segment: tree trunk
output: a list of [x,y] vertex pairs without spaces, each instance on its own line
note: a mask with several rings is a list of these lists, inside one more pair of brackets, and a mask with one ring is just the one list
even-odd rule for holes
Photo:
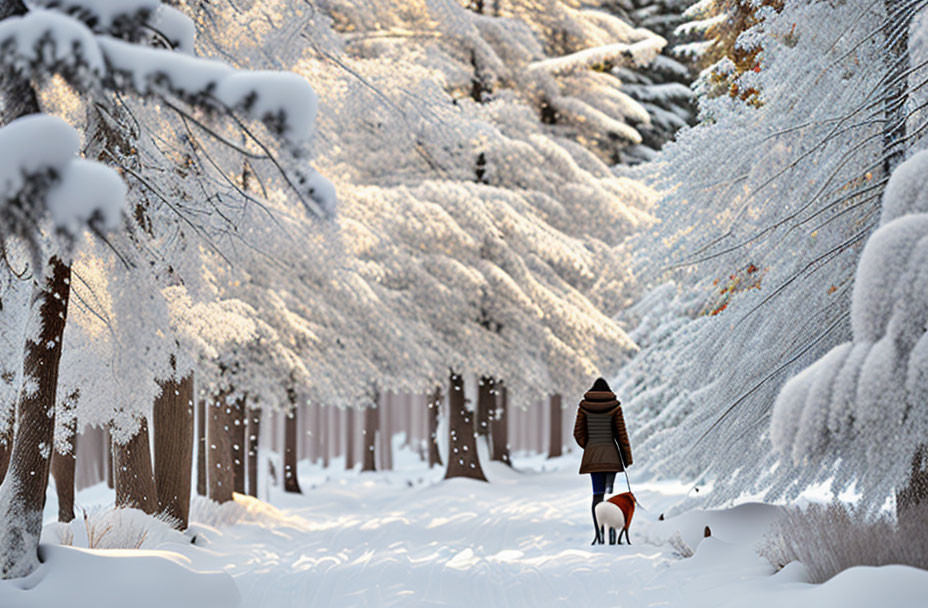
[[9,420],[5,421],[6,425],[2,432],[0,432],[0,483],[4,478],[8,468],[13,445],[15,422],[15,403],[11,407]]
[[328,468],[330,459],[330,441],[331,437],[329,431],[330,408],[326,407],[320,406],[320,426],[318,430],[320,434],[320,444],[322,464],[323,468]]
[[246,472],[245,468],[246,464],[246,405],[245,398],[241,398],[236,400],[233,406],[232,433],[232,458],[234,482],[234,491],[241,494],[246,494]]
[[206,437],[206,400],[202,398],[198,400],[197,413],[197,494],[201,496],[207,496],[208,492],[207,485],[207,455],[208,451]]
[[66,322],[70,288],[70,266],[53,257],[50,261],[50,272],[42,285],[34,286],[31,308],[40,325],[36,340],[26,339],[23,371],[31,390],[24,388],[20,394],[17,416],[20,422],[16,430],[8,471],[0,488],[0,518],[5,530],[0,536],[0,578],[9,579],[27,575],[38,566],[38,542],[41,534],[52,448],[54,439],[56,393],[63,332]]
[[912,515],[916,516],[923,515],[928,507],[928,465],[928,445],[922,444],[916,448],[912,456],[911,469],[908,482],[905,488],[896,493],[896,507],[897,519],[901,521]]
[[76,409],[79,391],[74,391],[59,403],[60,410],[56,415],[59,428],[56,432],[66,435],[63,446],[56,440],[52,455],[51,472],[55,480],[55,484],[58,501],[58,520],[63,523],[70,523],[74,518],[75,471],[77,448],[77,439],[76,435],[77,425]]
[[169,516],[175,521],[178,529],[183,530],[187,528],[189,511],[193,452],[194,406],[193,373],[178,381],[161,382],[162,393],[155,401],[153,411],[154,443],[155,461],[154,466],[157,495],[160,512]]
[[884,110],[883,143],[883,164],[884,174],[887,179],[897,165],[903,160],[906,149],[906,114],[905,107],[908,96],[908,74],[911,62],[909,51],[909,31],[915,5],[905,0],[884,0],[887,23],[884,29],[886,34],[887,72],[884,78],[883,106]]
[[77,442],[76,435],[72,433],[68,442],[70,453],[66,454],[59,453],[57,449],[53,450],[51,469],[55,482],[56,491],[58,499],[58,522],[69,523],[74,519],[74,506],[75,486],[74,482]]
[[320,431],[321,409],[317,404],[312,403],[305,406],[303,419],[301,443],[306,446],[302,452],[305,458],[314,464],[319,460],[320,454],[320,445],[321,435]]
[[443,465],[437,441],[440,410],[443,398],[440,384],[430,397],[428,404],[428,436],[429,468]]
[[143,416],[140,420],[138,432],[124,445],[114,440],[116,506],[136,508],[153,515],[158,511],[157,493],[153,474],[147,418]]
[[112,438],[108,428],[104,428],[104,458],[105,476],[108,489],[115,489],[114,472],[114,455],[112,445]]
[[491,460],[502,462],[511,466],[511,461],[508,436],[508,388],[503,382],[497,383],[497,391],[496,408],[493,414],[491,422]]
[[350,407],[346,409],[345,434],[345,454],[346,470],[353,470],[355,465],[355,437],[356,431],[355,416],[355,412],[354,408]]
[[546,444],[545,429],[545,420],[543,404],[539,403],[536,407],[532,408],[535,422],[532,427],[535,432],[534,434],[535,452],[539,454],[543,452]]
[[[77,443],[80,447],[80,451],[74,451],[75,457],[75,463],[74,482],[75,492],[79,492],[83,489],[97,484],[105,480],[103,432],[100,427],[86,427],[76,437]],[[55,464],[53,455],[52,470],[53,476]],[[56,433],[60,433],[60,428]]]
[[549,429],[549,447],[548,458],[556,458],[562,455],[563,440],[562,429],[562,394],[554,394],[550,396],[549,403],[550,420]]
[[445,479],[464,477],[487,481],[481,467],[476,446],[476,441],[474,419],[474,412],[467,409],[465,401],[463,377],[452,372],[450,376],[448,412],[449,410],[449,447],[448,462]]
[[380,440],[380,470],[384,471],[393,469],[392,460],[392,444],[393,426],[391,418],[394,412],[393,401],[394,393],[388,393],[382,396],[379,411],[379,427],[378,432]]
[[248,411],[248,428],[247,432],[248,436],[247,459],[248,485],[248,493],[252,496],[258,498],[258,457],[261,417],[262,412],[261,408],[255,408]]
[[376,437],[379,418],[379,409],[376,405],[378,400],[375,398],[375,405],[365,408],[364,413],[364,424],[363,435],[364,439],[362,461],[362,472],[371,472],[376,471]]
[[479,436],[484,438],[489,441],[491,413],[495,408],[496,386],[494,378],[484,376],[479,379],[478,387],[477,406],[477,422],[476,431]]
[[333,421],[332,446],[333,447],[332,456],[334,458],[341,457],[343,448],[342,437],[343,415],[343,410],[340,408],[334,408],[331,413]]
[[207,457],[209,498],[219,503],[229,502],[233,499],[234,483],[231,442],[231,429],[233,424],[232,407],[227,402],[229,393],[221,390],[209,404],[207,418],[207,436],[208,444]]
[[298,482],[297,471],[297,460],[298,410],[291,399],[291,407],[285,417],[284,458],[284,488],[286,492],[297,493],[302,493]]

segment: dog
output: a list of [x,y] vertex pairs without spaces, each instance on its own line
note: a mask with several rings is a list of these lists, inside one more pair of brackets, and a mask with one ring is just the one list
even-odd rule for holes
[[615,545],[615,533],[618,529],[618,544],[622,544],[622,536],[623,532],[629,545],[631,544],[629,536],[629,529],[635,510],[635,498],[630,491],[613,496],[596,506],[595,513],[597,521],[601,528],[600,538],[604,538],[602,531],[603,527],[608,528],[610,533],[610,545]]

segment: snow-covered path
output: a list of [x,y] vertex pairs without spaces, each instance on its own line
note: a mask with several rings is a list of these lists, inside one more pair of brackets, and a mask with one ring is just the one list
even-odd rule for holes
[[[428,472],[413,478],[400,472],[329,481],[299,497],[274,496],[273,503],[286,506],[292,521],[278,523],[271,534],[254,534],[242,523],[214,543],[248,557],[226,569],[234,576],[248,606],[429,605],[476,606],[515,606],[575,602],[585,605],[619,605],[673,560],[669,549],[638,542],[631,546],[589,546],[592,536],[586,480],[574,472],[516,473],[494,466],[489,469],[492,485],[466,480],[440,481],[441,471]],[[641,500],[657,504],[656,492],[642,492]],[[633,543],[641,538],[633,532]]]
[[[740,507],[741,515],[693,512],[666,522],[655,521],[664,508],[680,500],[688,488],[677,484],[635,483],[636,496],[649,510],[637,512],[632,525],[632,546],[592,546],[589,478],[577,475],[578,457],[575,453],[552,462],[539,458],[517,461],[517,470],[494,464],[484,465],[491,484],[465,480],[442,481],[442,470],[427,470],[411,457],[395,471],[373,474],[344,473],[337,465],[328,470],[305,468],[300,480],[305,494],[298,496],[271,491],[270,501],[282,511],[267,512],[231,527],[204,531],[209,549],[227,561],[213,564],[232,574],[248,607],[345,606],[668,606],[721,605],[723,599],[711,589],[723,582],[745,577],[768,577],[773,570],[753,553],[753,544],[776,509],[762,505]],[[722,569],[711,578],[695,567],[675,572],[683,561],[664,540],[679,528],[695,548],[707,523],[713,525],[717,554],[711,558]],[[691,590],[698,589],[700,604],[695,604]]]
[[[303,495],[287,495],[274,488],[264,502],[241,496],[218,511],[197,498],[191,516],[195,545],[183,537],[153,547],[168,552],[145,558],[171,560],[189,572],[225,572],[189,582],[191,593],[173,590],[198,608],[232,608],[228,599],[219,602],[210,588],[241,595],[243,608],[426,606],[482,607],[593,606],[710,608],[816,607],[869,608],[878,602],[898,608],[922,606],[928,572],[898,566],[850,569],[822,586],[802,583],[802,567],[793,563],[778,574],[755,553],[755,546],[779,508],[754,502],[717,511],[692,510],[660,522],[657,515],[685,496],[688,486],[632,479],[638,500],[649,510],[636,512],[631,535],[633,546],[592,546],[588,478],[577,475],[578,457],[575,453],[550,462],[540,457],[516,461],[518,471],[492,463],[486,469],[491,484],[465,480],[442,481],[442,470],[429,470],[410,452],[397,451],[397,470],[371,474],[344,471],[337,461],[328,470],[304,465],[300,474]],[[64,548],[58,563],[35,589],[73,587],[61,575],[62,568],[81,578],[88,606],[124,606],[124,597],[108,596],[107,566],[88,567],[78,551]],[[167,570],[161,578],[148,576],[150,565],[122,566],[130,553],[91,552],[115,560],[128,576],[138,570],[138,592],[133,608],[164,606],[158,595],[184,575]],[[99,485],[80,494],[77,501],[85,506],[112,504],[112,492]],[[676,532],[696,552],[694,557],[683,558],[665,541]],[[0,606],[4,597],[27,598],[0,584]],[[48,505],[48,520],[54,519],[54,499]],[[88,584],[89,577],[100,577],[100,585]],[[711,526],[712,537],[702,538],[706,526]],[[37,600],[28,606],[52,606]],[[174,599],[171,608],[186,605]]]

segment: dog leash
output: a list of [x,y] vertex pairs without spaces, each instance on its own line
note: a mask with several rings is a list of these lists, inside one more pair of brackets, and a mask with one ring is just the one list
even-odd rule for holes
[[616,446],[617,446],[621,464],[622,464],[623,472],[625,476],[629,494],[631,494],[636,505],[645,511],[648,511],[638,500],[634,494],[631,489],[629,477],[627,471],[627,467],[625,464],[621,446],[616,441]]

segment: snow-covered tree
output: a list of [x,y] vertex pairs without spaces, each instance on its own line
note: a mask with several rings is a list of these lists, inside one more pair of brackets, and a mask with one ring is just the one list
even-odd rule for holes
[[[928,312],[924,296],[928,283],[925,266],[928,243],[928,151],[921,151],[900,166],[893,174],[884,194],[879,227],[871,236],[859,259],[850,307],[852,340],[839,344],[784,385],[773,408],[770,434],[774,446],[795,463],[834,471],[837,478],[854,480],[867,504],[880,505],[885,497],[906,486],[911,473],[924,477],[924,447],[928,433],[928,418],[926,372]],[[923,486],[913,495],[902,494],[900,509],[928,498]]]
[[[772,11],[741,37],[760,44],[760,70],[742,73],[741,80],[763,92],[763,104],[756,109],[728,95],[701,98],[701,113],[712,120],[684,132],[659,156],[656,167],[664,197],[657,211],[660,228],[636,240],[635,247],[643,253],[635,272],[651,278],[656,289],[626,316],[640,326],[631,334],[643,351],[623,372],[621,393],[634,395],[626,411],[648,423],[636,429],[635,438],[657,472],[716,480],[715,500],[724,500],[744,491],[768,491],[770,496],[793,496],[811,483],[832,479],[834,469],[780,460],[771,448],[768,427],[773,404],[786,378],[824,356],[833,346],[852,339],[851,291],[862,246],[876,225],[880,199],[888,176],[884,162],[890,153],[885,128],[897,133],[900,118],[908,124],[901,145],[916,146],[925,121],[912,100],[900,114],[897,104],[906,102],[886,84],[896,84],[898,54],[890,53],[900,21],[870,3],[854,2],[834,6],[798,1]],[[924,75],[909,70],[909,91],[918,92]],[[833,479],[837,490],[847,488],[855,479],[847,473]],[[905,5],[908,18],[921,6]],[[889,109],[898,119],[885,121]]]
[[[141,260],[156,268],[165,257],[145,248],[152,243],[138,235],[154,236],[152,215],[143,203],[155,197],[170,205],[159,185],[138,171],[138,151],[127,144],[142,134],[108,136],[118,128],[118,114],[111,107],[129,108],[117,95],[134,92],[137,99],[155,99],[159,103],[146,111],[157,113],[165,108],[203,129],[207,118],[250,134],[252,144],[262,149],[303,206],[315,212],[325,213],[325,182],[307,169],[290,173],[254,133],[257,127],[286,142],[288,153],[298,155],[311,129],[316,97],[307,83],[293,74],[235,71],[226,64],[193,56],[193,23],[176,10],[152,0],[128,3],[99,0],[76,0],[69,2],[6,3],[0,30],[4,65],[13,78],[31,78],[48,90],[62,79],[75,94],[76,103],[88,103],[84,151],[109,161],[137,181],[132,197],[134,225],[118,235],[131,253],[125,256],[104,236],[95,240],[112,250],[89,261],[102,269],[104,290],[87,294],[88,311],[107,308],[115,316],[101,318],[103,339],[87,341],[96,349],[110,347],[111,360],[134,372],[127,377],[107,375],[104,368],[86,376],[139,389],[149,385],[158,390],[156,378],[170,379],[172,371],[182,378],[188,373],[171,341],[157,331],[170,323],[157,287],[144,289],[147,268]],[[34,333],[56,347],[31,359],[28,342],[20,411],[23,415],[14,444],[11,467],[0,493],[4,505],[2,519],[9,524],[2,545],[2,576],[20,576],[34,567],[54,421],[55,391],[72,274],[68,252],[42,251],[54,261],[46,274],[33,264],[36,275],[49,277],[44,302],[54,301]],[[144,427],[145,392],[133,394],[134,400],[105,400],[107,395],[118,398],[119,390],[96,393],[80,392],[83,398],[103,402],[103,411],[122,412],[124,440],[134,436],[137,429]],[[95,191],[74,181],[66,196],[77,200],[73,217],[65,217],[61,223],[73,232],[101,214],[90,214],[80,198]],[[130,307],[127,298],[147,294],[140,302],[154,302],[145,315]],[[209,134],[237,154],[242,154],[217,128]],[[57,95],[40,90],[33,97],[54,102]],[[125,456],[147,454],[147,436],[144,449],[126,449]],[[127,273],[106,273],[108,267],[127,266]],[[142,499],[154,500],[153,492],[141,491]],[[38,376],[36,369],[47,370],[53,377]],[[146,327],[144,321],[159,318],[163,321]],[[134,349],[140,358],[122,358]],[[33,297],[39,309],[44,299]],[[216,207],[216,198],[205,202]],[[42,425],[29,418],[43,418]]]
[[[605,162],[616,149],[639,139],[630,124],[647,119],[647,113],[621,91],[620,79],[589,69],[606,61],[619,65],[644,63],[664,44],[657,36],[631,27],[600,10],[579,9],[561,2],[460,6],[452,2],[370,6],[342,0],[313,6],[286,2],[256,4],[227,16],[221,28],[274,54],[241,54],[257,64],[290,62],[297,33],[310,43],[310,55],[292,63],[318,86],[324,101],[319,121],[320,137],[339,141],[316,160],[321,171],[332,177],[339,192],[347,270],[361,281],[346,293],[339,290],[342,278],[288,300],[287,308],[314,326],[317,336],[338,336],[340,347],[307,356],[326,362],[307,382],[324,387],[326,372],[337,378],[350,377],[369,394],[351,396],[350,387],[335,380],[332,391],[316,392],[315,403],[370,404],[370,395],[400,389],[425,393],[446,382],[448,368],[468,380],[484,375],[504,378],[516,404],[523,407],[558,391],[581,392],[600,369],[615,368],[632,346],[601,308],[614,313],[625,302],[628,276],[619,244],[634,227],[648,222],[649,191],[629,180],[616,177]],[[563,115],[555,114],[551,101],[565,103]],[[347,301],[357,303],[350,315],[343,313]],[[312,348],[327,349],[325,337]],[[607,133],[624,134],[621,143]],[[284,16],[299,15],[299,24]]]
[[[783,8],[784,3],[780,0],[763,0],[759,2],[739,0],[700,0],[691,5],[684,14],[688,21],[678,26],[675,33],[687,42],[682,42],[676,48],[677,53],[697,65],[700,71],[697,88],[701,93],[712,96],[727,95],[755,106],[762,104],[761,93],[758,83],[749,76],[761,70],[762,37],[757,35],[759,27],[767,16]],[[787,44],[794,42],[796,31],[779,34]]]
[[677,35],[677,30],[685,21],[684,13],[690,4],[687,0],[662,0],[658,2],[647,0],[619,0],[608,4],[609,10],[638,28],[646,28],[667,40],[667,44],[648,66],[632,69],[622,66],[614,68],[614,73],[623,81],[623,90],[644,107],[650,116],[650,123],[637,126],[643,142],[620,151],[620,159],[627,164],[651,160],[664,144],[671,140],[678,130],[695,122],[696,107],[695,96],[691,86],[696,74],[696,69],[691,57],[682,55],[676,51],[677,44],[682,42]]

